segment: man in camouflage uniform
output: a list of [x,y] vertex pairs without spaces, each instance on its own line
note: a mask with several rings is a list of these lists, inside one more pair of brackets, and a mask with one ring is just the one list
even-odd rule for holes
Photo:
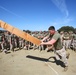
[[74,34],[73,35],[72,43],[74,51],[76,52],[76,33]]
[[14,34],[11,35],[10,44],[10,48],[14,53],[15,46],[16,46],[15,42],[15,38]]
[[2,34],[0,34],[0,52],[2,52],[3,48],[2,38]]
[[[64,62],[65,68],[64,66],[64,71],[67,71],[68,69],[68,64],[66,56],[66,51],[64,47],[63,47],[61,43],[60,34],[59,33],[55,31],[55,27],[54,26],[50,26],[48,29],[48,30],[50,34],[50,36],[44,38],[42,41],[41,45],[53,45],[55,49],[56,59],[58,62],[60,60],[60,56],[61,57],[63,64]],[[51,40],[47,42],[42,42],[46,39],[48,38],[51,37]]]
[[73,37],[73,31],[69,31],[69,49],[71,49],[71,45]]
[[2,36],[2,42],[3,48],[2,46],[2,51],[7,54],[8,52],[8,47],[9,43],[6,36],[6,31]]
[[64,32],[62,31],[60,33],[61,43],[63,46],[63,40]]
[[[43,39],[43,35],[41,30],[40,33],[39,31],[37,38],[38,36],[38,39],[42,40]],[[44,50],[44,45],[40,45],[39,48],[40,51]]]
[[70,36],[68,32],[64,32],[63,41],[64,48],[67,50],[68,48],[69,50],[69,42]]

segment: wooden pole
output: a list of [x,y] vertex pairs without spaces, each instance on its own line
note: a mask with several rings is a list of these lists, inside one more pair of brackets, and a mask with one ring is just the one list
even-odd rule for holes
[[38,39],[25,32],[22,31],[8,24],[7,23],[0,20],[0,27],[10,32],[11,33],[16,35],[24,39],[33,43],[37,45],[40,45],[41,41]]

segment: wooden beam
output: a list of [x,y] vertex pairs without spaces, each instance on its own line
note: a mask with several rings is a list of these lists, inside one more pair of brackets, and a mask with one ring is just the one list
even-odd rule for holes
[[8,24],[7,23],[0,20],[0,27],[10,32],[11,33],[16,35],[24,39],[33,43],[37,45],[40,45],[41,41],[38,39],[25,32],[22,31]]

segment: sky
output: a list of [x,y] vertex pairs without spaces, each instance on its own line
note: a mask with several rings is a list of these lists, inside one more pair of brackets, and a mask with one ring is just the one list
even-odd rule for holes
[[76,28],[76,0],[0,0],[0,20],[1,20],[11,25],[16,28],[21,29],[19,30],[24,30],[39,31],[45,31],[43,30],[47,31],[50,26],[55,26],[56,30],[57,30],[63,26],[71,26],[75,28]]

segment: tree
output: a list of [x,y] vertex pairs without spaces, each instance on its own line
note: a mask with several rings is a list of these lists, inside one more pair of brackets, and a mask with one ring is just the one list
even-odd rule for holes
[[29,30],[22,30],[27,33],[31,33],[31,31]]
[[71,26],[64,26],[59,29],[58,30],[60,33],[62,31],[67,32],[71,31],[74,32],[76,30]]

